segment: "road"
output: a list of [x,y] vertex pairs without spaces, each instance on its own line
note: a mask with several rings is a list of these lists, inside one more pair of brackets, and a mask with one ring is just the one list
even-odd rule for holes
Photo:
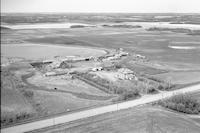
[[24,124],[11,127],[7,128],[1,129],[1,133],[21,133],[30,131],[34,130],[51,126],[69,122],[98,115],[119,110],[126,109],[137,106],[153,102],[166,98],[170,97],[176,94],[191,92],[199,91],[200,89],[200,84],[199,84],[183,88],[181,89],[168,92],[164,92],[157,94],[152,95],[150,96],[142,97],[142,98],[130,101],[128,101],[116,104],[109,105],[92,109],[87,110],[64,115],[55,117],[53,118],[46,119]]

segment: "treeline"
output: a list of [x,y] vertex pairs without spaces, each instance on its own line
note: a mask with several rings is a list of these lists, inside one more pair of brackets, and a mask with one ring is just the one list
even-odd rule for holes
[[179,112],[190,114],[199,114],[200,112],[200,102],[196,99],[192,97],[190,96],[192,95],[186,94],[179,94],[181,95],[176,95],[168,99],[164,100],[158,102],[158,104],[162,106]]
[[165,91],[169,91],[175,88],[176,86],[176,85],[171,83],[171,81],[168,81],[157,78],[153,76],[144,75],[144,77],[150,80],[156,84],[158,85],[156,85],[158,90]]
[[189,35],[200,35],[200,30],[195,30],[180,28],[164,28],[156,27],[152,27],[146,30],[149,31],[169,31],[177,33],[185,33]]
[[4,126],[2,125],[7,125],[15,123],[21,121],[25,119],[27,119],[31,117],[31,114],[30,114],[26,112],[22,112],[20,113],[15,115],[15,116],[1,117],[1,125]]
[[188,29],[180,28],[166,28],[156,27],[152,27],[146,30],[149,31],[169,31],[179,33],[191,33],[192,30]]
[[102,88],[98,87],[96,88],[99,88],[105,92],[112,94],[116,94],[120,96],[120,100],[126,100],[136,98],[140,96],[142,94],[153,94],[158,93],[158,84],[145,78],[141,78],[137,81],[131,81],[127,83],[119,83],[110,81],[102,78],[94,74],[88,73],[76,73],[76,75],[85,79],[89,82],[92,82],[98,85],[98,86],[102,86]]
[[119,28],[142,28],[142,26],[138,25],[129,25],[125,24],[111,25],[105,24],[101,26],[106,27]]

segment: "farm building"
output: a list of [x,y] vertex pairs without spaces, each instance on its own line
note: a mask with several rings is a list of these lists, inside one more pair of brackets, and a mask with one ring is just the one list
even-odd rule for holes
[[103,69],[103,67],[96,67],[91,69],[93,70],[91,71],[102,71]]
[[58,68],[61,64],[63,62],[59,61],[55,61],[48,66],[53,69]]
[[136,57],[138,58],[145,59],[146,57],[139,54],[137,54]]

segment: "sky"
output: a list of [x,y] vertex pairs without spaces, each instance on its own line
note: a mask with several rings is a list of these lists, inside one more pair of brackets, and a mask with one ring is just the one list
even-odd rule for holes
[[127,13],[125,12],[134,13],[200,13],[200,0],[1,0],[1,12],[103,12],[101,13],[108,12],[118,12]]

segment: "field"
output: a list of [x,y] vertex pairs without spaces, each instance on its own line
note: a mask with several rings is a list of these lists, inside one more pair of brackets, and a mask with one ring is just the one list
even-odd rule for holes
[[34,100],[38,102],[39,105],[45,113],[45,115],[52,115],[69,112],[69,113],[75,111],[81,110],[95,106],[104,105],[108,103],[109,98],[104,98],[104,99],[100,97],[99,99],[94,96],[95,97],[88,96],[88,97],[83,94],[78,95],[67,93],[60,92],[54,93],[46,91],[36,90],[38,91],[34,91]]
[[[15,115],[25,112],[28,114],[28,118],[23,118],[15,122],[59,114],[60,113],[69,113],[75,111],[113,103],[118,98],[124,96],[123,100],[128,100],[140,97],[144,95],[151,95],[163,91],[172,89],[174,85],[186,85],[200,82],[200,42],[200,38],[196,33],[199,27],[199,22],[198,15],[173,15],[169,18],[158,17],[158,14],[148,14],[150,15],[139,14],[140,17],[134,14],[110,14],[110,16],[102,14],[100,18],[92,14],[83,14],[79,17],[78,14],[60,14],[48,15],[38,14],[16,15],[4,14],[1,21],[3,22],[1,29],[1,63],[2,69],[1,75],[3,84],[1,88],[2,94],[2,103],[1,107],[2,111],[2,116],[7,118],[8,124],[13,124],[14,122],[9,122],[8,114],[12,113],[12,119],[18,117]],[[115,118],[111,115],[111,121],[115,121],[111,127],[102,126],[108,131],[114,132],[115,128],[122,132],[128,132],[132,127],[126,120],[128,116],[135,116],[135,113],[131,114],[128,110],[128,115],[124,117]],[[164,125],[172,126],[166,121],[169,120],[175,123],[182,120],[179,116],[169,116],[172,114],[165,112],[169,117],[164,115],[155,117],[157,121],[162,120],[160,127],[164,128]],[[140,119],[130,119],[130,123],[145,119],[152,115],[154,108],[150,107],[145,107],[144,111],[140,114],[146,114]],[[189,28],[190,34],[179,32],[183,29],[178,29],[147,30],[155,25],[173,28]],[[121,68],[128,70],[131,74],[117,71]],[[126,123],[127,129],[119,125],[119,129],[113,126]],[[73,132],[81,132],[82,126],[76,130],[72,128]],[[197,128],[191,125],[191,131],[195,132]],[[7,70],[10,74],[6,76],[2,76]],[[85,131],[92,132],[89,127],[84,129]],[[160,115],[165,111],[157,109]],[[187,122],[183,122],[186,126],[191,124]],[[70,21],[66,24],[66,17]],[[136,126],[134,131],[139,131]],[[116,122],[121,119],[124,122]],[[176,130],[177,126],[171,128]],[[148,125],[145,121],[142,124]],[[185,24],[180,24],[179,20]],[[39,65],[33,66],[34,63]],[[141,128],[141,132],[145,130]],[[181,124],[177,127],[182,127]],[[156,130],[159,130],[156,126]]]
[[22,43],[19,47],[19,45],[7,45],[1,46],[2,50],[1,48],[2,55],[4,55],[4,57],[15,57],[22,58],[26,59],[31,60],[51,59],[56,56],[62,57],[69,56],[78,56],[87,57],[92,56],[97,57],[106,54],[106,52],[102,50],[93,49],[80,47],[68,47],[62,46],[44,45],[40,45],[28,44],[22,45]]
[[[189,36],[179,33],[159,33],[149,32],[141,30],[137,30],[133,29],[134,30],[127,29],[123,30],[115,29],[110,29],[106,28],[100,29],[93,28],[85,31],[82,28],[78,33],[74,33],[77,31],[72,31],[73,36],[65,36],[59,37],[61,36],[53,37],[52,36],[48,37],[31,39],[26,40],[28,41],[40,43],[47,43],[73,45],[91,46],[95,47],[112,48],[117,48],[121,47],[130,52],[136,52],[142,54],[146,56],[151,60],[155,61],[159,65],[161,65],[161,68],[176,70],[179,70],[181,65],[181,70],[191,70],[199,68],[199,63],[198,57],[199,49],[184,50],[180,50],[172,49],[167,46],[174,42],[199,42],[199,36]],[[80,34],[84,34],[84,36],[79,36]]]
[[157,78],[170,81],[175,84],[183,84],[196,83],[200,81],[200,72],[196,71],[195,72],[193,71],[185,71],[187,72],[182,71],[182,72],[180,71],[178,72],[171,72],[162,74],[158,74],[154,77],[158,77]]
[[20,91],[18,88],[20,86],[20,82],[18,80],[13,74],[5,70],[6,71],[1,72],[1,93],[1,121],[4,121],[4,124],[9,122],[12,123],[16,121],[16,119],[17,121],[16,116],[28,115],[24,117],[28,117],[36,114],[36,110],[33,108],[31,104],[26,98]]
[[85,132],[89,133],[94,132],[100,133],[109,132],[113,133],[116,132],[120,132],[127,133],[132,132],[136,133],[141,132],[161,132],[175,133],[173,132],[182,133],[188,133],[186,132],[198,133],[200,129],[199,124],[194,121],[189,117],[185,116],[182,114],[177,114],[158,107],[153,107],[149,105],[145,106],[129,109],[103,115],[97,116],[82,120],[76,121],[66,124],[56,126],[44,129],[34,131],[37,132],[41,132],[46,133],[53,132],[57,133],[58,132],[67,132],[74,133]]
[[56,77],[43,77],[43,75],[39,74],[37,74],[28,79],[28,82],[32,84],[37,84],[37,86],[42,87],[42,86],[47,89],[52,90],[55,88],[57,88],[58,92],[60,90],[68,92],[81,93],[85,93],[89,95],[106,96],[107,96],[107,94],[102,92],[95,88],[77,79],[67,79],[67,76],[60,77],[62,76]]

